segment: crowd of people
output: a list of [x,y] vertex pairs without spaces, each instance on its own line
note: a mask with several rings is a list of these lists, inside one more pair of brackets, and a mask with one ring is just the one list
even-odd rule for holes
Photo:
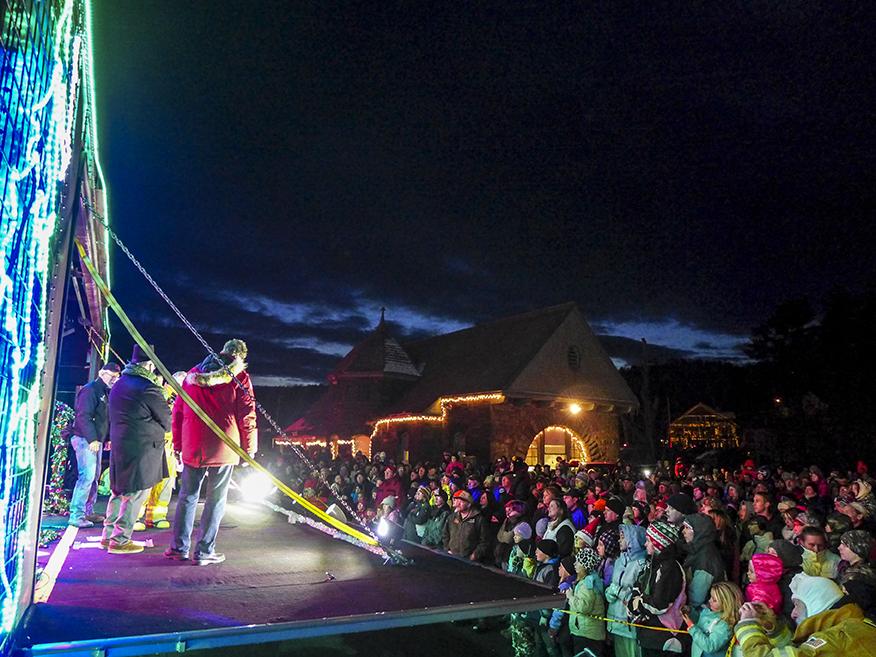
[[[650,470],[592,468],[560,460],[554,468],[501,458],[484,469],[447,451],[436,462],[397,463],[382,454],[331,459],[328,454],[316,455],[310,471],[295,456],[272,455],[266,466],[314,503],[325,505],[343,497],[366,524],[393,528],[402,538],[544,584],[564,595],[563,607],[509,615],[502,633],[510,639],[516,655],[623,657],[662,655],[781,657],[793,655],[876,655],[876,573],[873,568],[876,528],[876,498],[866,465],[858,462],[856,470],[823,472],[817,465],[798,471],[755,464],[751,459],[735,470],[665,462]],[[492,628],[485,618],[476,628]]]

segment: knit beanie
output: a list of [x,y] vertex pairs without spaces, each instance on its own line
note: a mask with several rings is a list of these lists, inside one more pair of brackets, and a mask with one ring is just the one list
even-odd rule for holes
[[556,557],[559,553],[559,549],[557,544],[555,540],[549,539],[543,539],[536,545],[537,549],[541,551],[550,558]]
[[571,555],[567,555],[560,560],[560,564],[573,578],[576,574],[575,559]]
[[683,515],[690,515],[697,512],[696,506],[692,498],[688,495],[684,493],[677,493],[670,496],[667,500],[667,505],[673,508]]
[[547,529],[549,521],[548,517],[544,517],[539,519],[536,523],[535,531],[538,537],[543,537]]
[[620,498],[615,496],[610,497],[606,503],[606,507],[611,510],[619,516],[623,516],[626,509],[626,505],[624,501]]
[[869,558],[873,543],[873,539],[867,531],[861,530],[851,530],[842,534],[840,542],[866,562]]
[[532,535],[532,529],[530,525],[526,522],[521,522],[516,525],[513,530],[513,533],[520,535],[523,540],[527,540],[531,539]]
[[606,559],[614,559],[618,557],[620,553],[619,534],[615,529],[607,529],[599,536],[599,543],[602,543],[604,547]]
[[776,539],[770,543],[769,548],[773,549],[782,561],[784,566],[785,570],[795,570],[802,567],[802,548],[798,545],[792,543],[784,539]]
[[662,552],[677,542],[680,533],[678,527],[664,521],[656,521],[650,524],[646,530],[646,536],[651,542],[654,547],[657,554]]
[[596,551],[588,547],[581,550],[576,554],[575,559],[576,567],[581,565],[587,574],[596,570],[597,570],[602,560]]

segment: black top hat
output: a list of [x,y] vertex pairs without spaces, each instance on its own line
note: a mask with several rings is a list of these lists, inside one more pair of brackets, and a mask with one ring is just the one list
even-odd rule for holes
[[[139,344],[135,344],[133,350],[130,363],[140,363],[152,360],[144,350],[142,350]],[[154,345],[149,345],[150,350],[154,351]]]

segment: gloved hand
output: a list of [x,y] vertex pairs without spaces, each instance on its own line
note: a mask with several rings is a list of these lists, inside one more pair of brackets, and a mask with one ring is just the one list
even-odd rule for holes
[[568,590],[572,587],[572,582],[567,580],[564,580],[564,581],[560,583],[558,589],[560,593],[564,592]]

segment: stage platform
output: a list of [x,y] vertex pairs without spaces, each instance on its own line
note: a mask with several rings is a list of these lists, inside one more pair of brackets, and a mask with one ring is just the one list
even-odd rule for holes
[[19,632],[18,647],[25,655],[137,655],[205,649],[404,627],[491,616],[557,605],[562,601],[545,587],[403,542],[401,549],[414,563],[409,566],[387,566],[379,556],[300,524],[290,524],[284,515],[264,507],[230,502],[220,531],[217,549],[227,555],[227,562],[206,567],[165,559],[162,554],[169,541],[169,530],[136,533],[136,539],[151,538],[156,546],[134,555],[109,555],[87,539],[99,536],[99,528],[79,530],[47,602],[32,606]]

